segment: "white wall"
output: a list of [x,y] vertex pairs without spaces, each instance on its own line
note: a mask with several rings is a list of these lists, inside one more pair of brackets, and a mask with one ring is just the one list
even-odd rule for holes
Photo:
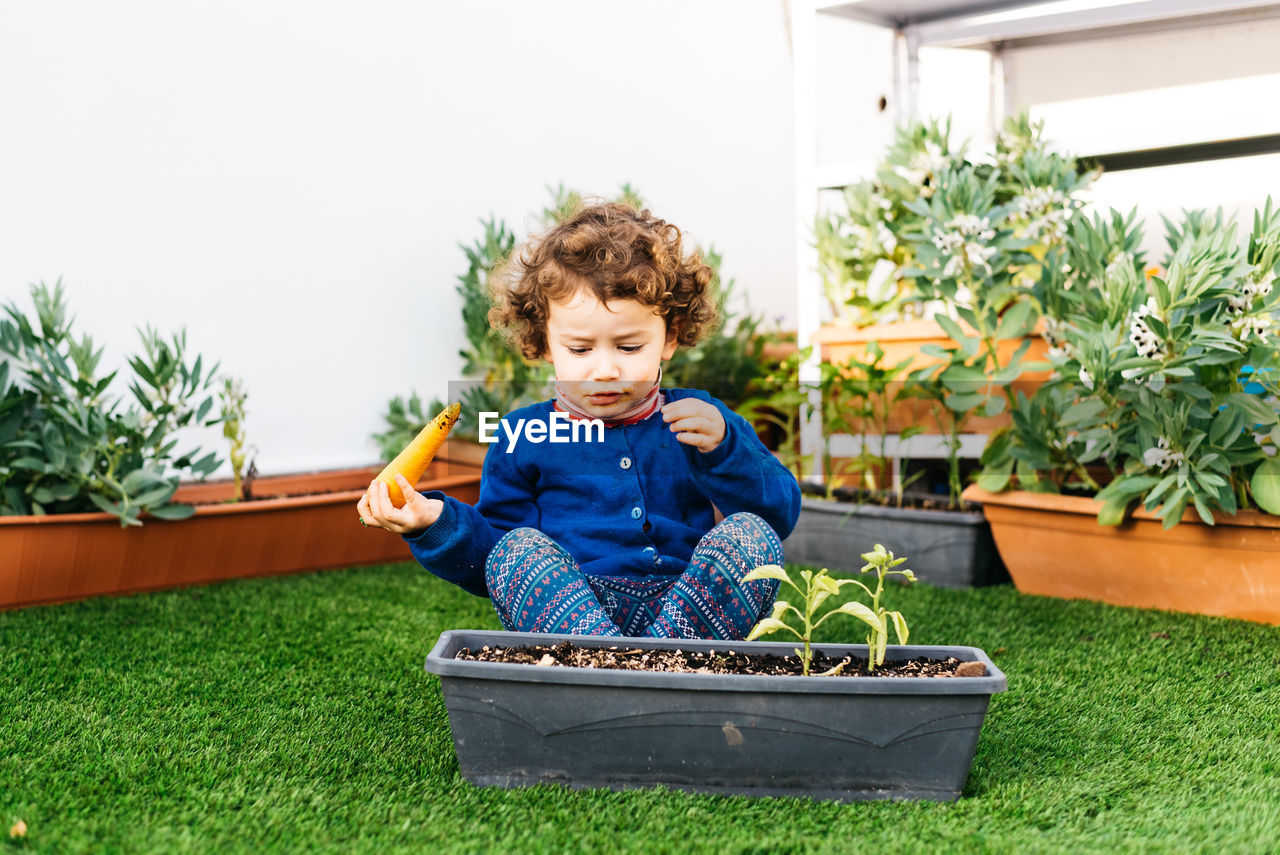
[[107,346],[106,362],[118,366],[137,343],[134,326],[186,327],[191,346],[245,381],[250,395],[247,428],[264,474],[374,462],[385,403],[396,393],[444,397],[448,380],[459,379],[462,336],[454,285],[466,262],[457,245],[480,235],[478,219],[496,212],[522,235],[556,183],[607,196],[630,180],[658,213],[725,254],[724,270],[768,316],[794,315],[794,200],[790,59],[782,0],[648,0],[643,5],[570,0],[464,2],[267,0],[212,2],[53,0],[0,6],[0,298],[26,307],[28,282],[63,278],[80,329]]

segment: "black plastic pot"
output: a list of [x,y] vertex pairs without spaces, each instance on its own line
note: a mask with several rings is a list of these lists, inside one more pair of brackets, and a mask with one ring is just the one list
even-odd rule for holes
[[981,511],[924,510],[804,498],[798,524],[783,544],[785,559],[789,562],[855,574],[864,564],[860,557],[877,543],[908,559],[907,565],[923,583],[946,588],[970,588],[1006,582],[1010,579],[997,551],[989,527]]
[[[985,663],[988,676],[941,678],[756,676],[629,671],[455,660],[459,649],[572,642],[582,646],[737,651],[793,655],[793,643],[626,639],[459,630],[444,632],[426,660],[426,670],[440,676],[461,774],[476,785],[513,787],[553,781],[575,787],[629,788],[660,785],[684,790],[724,794],[787,795],[846,801],[874,799],[951,800],[957,798],[966,780],[991,695],[1006,690],[1006,678],[979,648],[920,646],[888,647],[887,659],[955,657]],[[823,655],[866,657],[866,645],[817,645]]]

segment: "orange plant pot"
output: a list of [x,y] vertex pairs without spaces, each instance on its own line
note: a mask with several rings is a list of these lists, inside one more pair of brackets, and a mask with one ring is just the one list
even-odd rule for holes
[[[912,371],[939,363],[941,359],[921,352],[926,343],[949,348],[955,343],[935,321],[917,320],[856,328],[834,324],[825,325],[811,338],[819,347],[820,359],[837,365],[851,358],[867,359],[869,345],[875,341],[884,353],[882,364],[892,366],[910,358],[908,370]],[[909,400],[898,403],[890,412],[888,426],[890,432],[897,433],[908,427],[918,425],[927,433],[938,433],[939,429],[929,401]],[[963,428],[967,433],[986,433],[1011,424],[1011,417],[1006,413],[992,417],[971,417]],[[1050,375],[1050,371],[1026,371],[1011,385],[1015,391],[1021,391],[1029,397]],[[1043,361],[1047,359],[1048,347],[1037,324],[1024,360]],[[997,343],[997,355],[1002,365],[1007,364],[1024,339],[1007,339]],[[971,332],[967,325],[961,324],[963,330]]]
[[1000,555],[1020,592],[1073,599],[1090,599],[1118,605],[1231,617],[1280,625],[1280,517],[1253,511],[1215,517],[1215,526],[1207,526],[1191,511],[1175,528],[1165,531],[1156,515],[1139,508],[1130,520],[1119,526],[1101,526],[1095,518],[1100,506],[1094,499],[1019,491],[991,493],[971,485],[962,496],[967,500],[981,503]]
[[[252,482],[255,499],[231,504],[231,482],[194,483],[181,486],[174,499],[198,504],[193,517],[175,522],[148,518],[141,527],[122,528],[114,517],[101,513],[0,517],[0,608],[60,602],[107,594],[123,594],[234,579],[412,559],[407,545],[399,535],[359,526],[356,504],[381,467],[370,467],[292,476],[259,477]],[[478,500],[480,467],[451,461],[434,463],[418,484],[419,489],[438,489],[471,504]]]

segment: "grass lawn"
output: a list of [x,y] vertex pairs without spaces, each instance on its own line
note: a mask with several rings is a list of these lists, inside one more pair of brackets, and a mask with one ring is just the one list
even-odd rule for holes
[[[209,587],[0,613],[0,852],[589,852],[593,853],[990,852],[1276,852],[1280,830],[1280,627],[1018,595],[1010,586],[958,593],[921,586],[893,591],[888,605],[907,613],[914,644],[961,643],[983,647],[1008,675],[1009,691],[994,697],[963,798],[955,803],[821,803],[804,800],[701,796],[669,791],[574,791],[551,785],[513,791],[474,788],[459,777],[437,679],[423,672],[424,656],[442,630],[458,627],[499,627],[487,604],[407,564],[221,584]],[[832,621],[827,641],[861,642],[855,623]],[[7,830],[19,818],[29,826],[26,840],[9,841]]]

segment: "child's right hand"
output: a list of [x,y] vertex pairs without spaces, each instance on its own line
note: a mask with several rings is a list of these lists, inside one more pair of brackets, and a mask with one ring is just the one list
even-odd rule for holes
[[396,481],[406,501],[401,508],[396,508],[391,501],[388,485],[378,480],[373,481],[358,504],[361,521],[367,526],[380,528],[396,533],[415,536],[436,522],[443,510],[444,504],[440,499],[429,499],[414,488],[402,474],[396,474]]

